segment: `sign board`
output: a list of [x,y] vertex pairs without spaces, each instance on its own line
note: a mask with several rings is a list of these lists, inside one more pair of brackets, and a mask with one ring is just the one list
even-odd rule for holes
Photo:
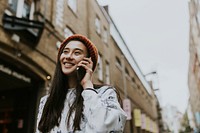
[[146,117],[146,130],[149,131],[150,131],[150,119],[147,115]]
[[0,72],[6,73],[7,74],[16,78],[25,81],[23,82],[31,83],[31,78],[26,76],[27,75],[25,75],[14,70],[2,64],[0,64]]
[[135,126],[137,127],[141,127],[141,122],[142,124],[141,119],[141,110],[139,109],[134,109],[134,114]]
[[123,102],[123,110],[126,112],[127,116],[127,120],[131,120],[132,119],[131,112],[131,101],[128,99],[124,99]]
[[141,117],[141,129],[146,129],[146,118],[145,114],[142,114]]

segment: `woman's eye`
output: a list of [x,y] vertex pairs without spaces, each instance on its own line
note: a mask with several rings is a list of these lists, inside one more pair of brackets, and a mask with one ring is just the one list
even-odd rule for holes
[[64,55],[65,54],[68,53],[68,50],[63,50]]
[[78,51],[76,53],[75,51],[75,55],[80,55],[82,53]]

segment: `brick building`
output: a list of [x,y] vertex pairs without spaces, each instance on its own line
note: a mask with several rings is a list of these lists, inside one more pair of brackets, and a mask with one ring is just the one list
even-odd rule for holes
[[190,29],[189,48],[190,55],[189,64],[189,72],[188,77],[189,89],[190,95],[189,100],[191,107],[192,112],[195,119],[196,126],[200,129],[200,50],[200,40],[199,42],[200,36],[200,6],[199,8],[200,2],[197,0],[190,0],[189,4],[190,22]]
[[37,111],[40,98],[44,95],[48,93],[51,79],[54,73],[55,63],[56,63],[57,51],[62,40],[71,34],[78,33],[87,36],[96,45],[99,50],[99,57],[98,66],[94,74],[94,82],[110,84],[119,90],[122,99],[128,99],[130,102],[129,111],[131,118],[126,122],[125,133],[149,133],[158,132],[158,127],[157,102],[151,87],[146,81],[138,66],[111,18],[104,8],[100,6],[96,0],[23,0],[4,0],[0,2],[0,17],[2,21],[0,23],[0,83],[1,81],[0,90],[0,132],[10,131],[23,132],[25,133],[34,132],[35,128]]

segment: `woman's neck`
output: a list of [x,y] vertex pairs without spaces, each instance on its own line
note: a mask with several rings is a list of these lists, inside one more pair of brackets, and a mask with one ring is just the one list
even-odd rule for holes
[[69,88],[75,88],[77,84],[77,78],[74,76],[69,76],[68,79]]

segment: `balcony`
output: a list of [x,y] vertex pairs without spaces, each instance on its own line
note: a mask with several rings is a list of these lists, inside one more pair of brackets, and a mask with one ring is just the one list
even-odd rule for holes
[[24,18],[19,18],[14,16],[10,16],[5,13],[4,12],[2,20],[3,24],[3,28],[9,32],[14,34],[14,33],[20,36],[20,39],[28,45],[33,48],[37,45],[39,41],[44,28],[44,23],[42,22],[31,20]]

